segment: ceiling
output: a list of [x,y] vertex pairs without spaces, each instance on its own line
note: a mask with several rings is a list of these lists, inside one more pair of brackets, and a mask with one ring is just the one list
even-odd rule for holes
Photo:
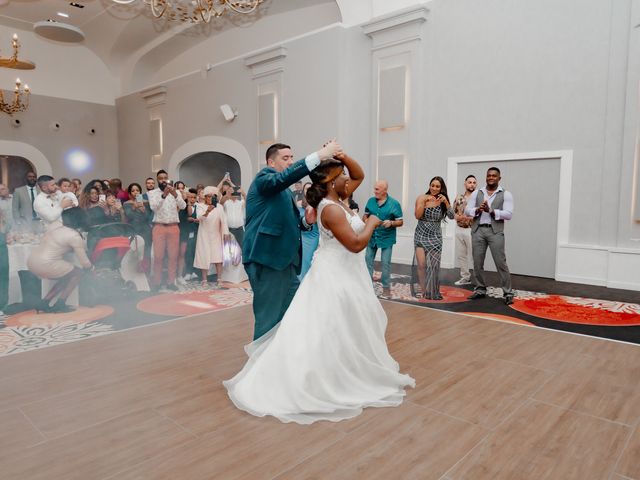
[[[153,18],[147,5],[141,0],[137,0],[128,6],[115,3],[111,0],[75,0],[82,8],[73,7],[68,0],[0,0],[0,25],[23,30],[31,30],[36,22],[51,19],[78,27],[86,34],[83,44],[95,53],[117,77],[120,66],[136,53],[158,44],[160,38],[166,39],[173,38],[170,49],[164,49],[165,60],[176,56],[203,41],[227,29],[248,27],[260,18],[318,4],[335,3],[335,0],[266,0],[253,15],[226,15],[205,25],[196,25],[192,26]],[[60,17],[57,12],[69,14],[68,18]]]

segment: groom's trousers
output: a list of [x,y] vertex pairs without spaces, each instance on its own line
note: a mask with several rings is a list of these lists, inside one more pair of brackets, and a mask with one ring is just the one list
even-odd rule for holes
[[283,270],[276,270],[266,266],[252,262],[244,265],[253,293],[253,309],[255,320],[254,335],[252,339],[256,340],[269,331],[282,319],[292,300],[298,288],[299,284],[295,266],[290,265]]

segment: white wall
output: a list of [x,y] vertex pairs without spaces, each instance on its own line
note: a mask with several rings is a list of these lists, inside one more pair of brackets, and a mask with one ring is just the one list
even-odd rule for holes
[[[153,110],[162,118],[164,137],[164,150],[158,166],[166,169],[175,151],[194,139],[211,136],[227,138],[242,145],[252,155],[261,155],[252,161],[253,170],[247,177],[254,175],[267,146],[257,146],[257,90],[250,70],[242,58],[221,64],[209,71],[205,79],[199,72],[166,83],[166,102]],[[282,80],[284,93],[280,101],[280,134],[278,140],[291,144],[297,157],[321,148],[323,142],[338,133],[338,90],[339,78],[329,66],[339,63],[335,57],[340,50],[342,27],[336,26],[311,36],[281,43],[287,49]],[[145,179],[151,172],[149,137],[149,109],[139,92],[117,99],[118,125],[120,144],[120,173],[123,179]],[[228,104],[239,111],[238,117],[231,123],[225,121],[219,109],[220,104]],[[308,62],[309,57],[314,59],[313,63]]]
[[17,33],[21,44],[19,58],[32,61],[36,64],[36,69],[24,71],[4,68],[0,69],[0,88],[13,90],[16,76],[28,84],[34,94],[108,105],[114,105],[116,96],[117,82],[101,59],[90,50],[81,44],[63,44],[46,40],[29,31],[11,29],[0,25],[0,50],[3,56],[12,55],[11,40],[13,33]]
[[[638,69],[637,62],[628,64],[632,1],[587,0],[539,1],[462,0],[454,2],[435,0],[429,4],[426,62],[430,73],[425,110],[429,112],[425,131],[427,136],[426,159],[417,172],[426,182],[431,176],[445,172],[445,162],[448,157],[560,150],[573,151],[573,175],[567,188],[571,188],[569,241],[559,250],[557,278],[606,285],[622,285],[616,278],[624,278],[624,287],[640,289],[640,279],[629,283],[628,276],[618,271],[622,264],[608,261],[600,265],[603,250],[609,258],[617,248],[629,249],[625,258],[640,259],[638,235],[633,238],[629,196],[633,180],[631,175],[621,176],[620,172],[633,163],[633,153],[623,140],[625,111],[638,111],[637,83],[630,97],[627,90],[628,67]],[[545,182],[542,174],[533,182]],[[502,177],[508,182],[508,170]]]
[[[115,106],[104,105],[38,95],[33,95],[28,110],[13,117],[20,120],[21,125],[18,129],[10,125],[12,118],[5,114],[0,117],[0,155],[15,154],[22,150],[23,156],[33,162],[34,158],[43,157],[36,164],[39,174],[50,173],[57,177],[65,176],[78,177],[86,181],[92,178],[113,178],[119,174],[118,143]],[[86,171],[73,170],[68,162],[68,156],[74,149],[85,153],[90,162]],[[60,129],[55,131],[50,127],[54,123],[59,123]],[[95,135],[88,134],[91,128],[95,129]],[[32,154],[31,149],[38,150]]]

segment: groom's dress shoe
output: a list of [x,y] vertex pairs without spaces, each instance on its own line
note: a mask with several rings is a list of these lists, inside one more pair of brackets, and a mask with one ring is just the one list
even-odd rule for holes
[[467,298],[470,300],[475,300],[483,298],[485,298],[487,294],[479,291],[475,291],[472,295]]

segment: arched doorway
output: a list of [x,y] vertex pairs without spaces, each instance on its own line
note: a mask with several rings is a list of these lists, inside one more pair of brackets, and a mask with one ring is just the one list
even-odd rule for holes
[[[224,155],[229,157],[235,161],[238,165],[239,171],[238,176],[245,185],[240,185],[246,190],[251,182],[254,174],[251,159],[245,147],[240,143],[235,140],[226,137],[210,136],[194,138],[179,147],[171,154],[167,169],[170,179],[174,180],[180,179],[188,183],[180,176],[182,172],[180,168],[182,163],[196,154],[210,152],[224,152]],[[217,185],[227,170],[224,167],[210,177],[213,185]],[[229,170],[233,180],[236,184],[233,171]],[[199,180],[194,183],[205,183]],[[211,164],[209,168],[214,167]]]
[[25,177],[28,172],[33,171],[37,173],[35,166],[30,161],[23,157],[12,155],[0,155],[0,182],[8,187],[11,192],[16,188],[25,184]]
[[189,156],[180,163],[178,172],[179,180],[183,181],[189,186],[194,186],[198,184],[211,185],[216,186],[224,176],[228,172],[233,183],[237,185],[242,185],[242,178],[240,165],[237,160],[229,155],[223,153],[210,151],[208,152],[200,152]]

